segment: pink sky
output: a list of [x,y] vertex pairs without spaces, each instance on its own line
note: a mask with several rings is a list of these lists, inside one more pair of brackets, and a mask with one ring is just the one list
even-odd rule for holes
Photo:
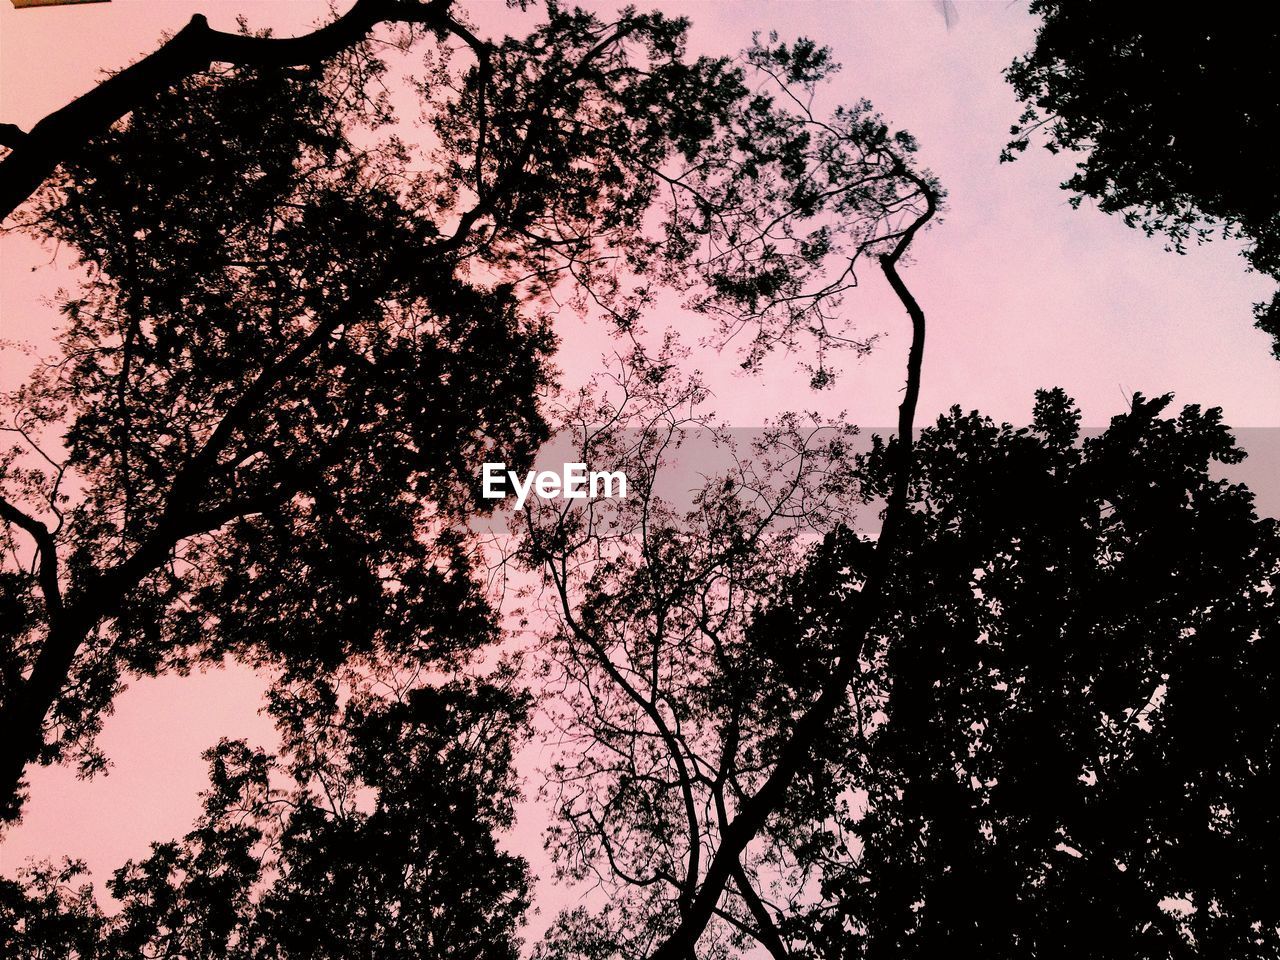
[[[705,0],[649,5],[692,17],[694,52],[729,53],[746,45],[754,30],[811,36],[831,45],[845,68],[828,94],[828,106],[866,96],[892,123],[917,135],[924,160],[949,191],[949,213],[920,243],[906,275],[929,316],[930,329],[918,423],[957,403],[1018,423],[1026,420],[1037,387],[1061,385],[1081,402],[1085,424],[1104,425],[1133,392],[1175,392],[1179,401],[1221,406],[1233,426],[1280,426],[1280,371],[1265,336],[1251,327],[1250,304],[1269,295],[1271,283],[1247,272],[1234,244],[1216,243],[1176,257],[1159,243],[1088,207],[1074,212],[1058,187],[1070,163],[1036,149],[1011,166],[996,160],[1018,111],[1000,70],[1030,45],[1035,25],[1020,2],[959,3],[959,21],[950,31],[932,2]],[[26,821],[0,848],[0,868],[7,872],[29,855],[81,855],[99,872],[146,853],[147,842],[183,834],[192,822],[205,772],[198,753],[224,734],[269,741],[270,723],[256,715],[258,684],[235,668],[199,676],[140,682],[121,697],[101,741],[116,766],[110,775],[85,784],[63,769],[37,771]],[[91,86],[102,70],[122,67],[201,11],[218,27],[232,30],[237,13],[280,34],[301,32],[328,7],[312,0],[123,0],[77,7],[16,11],[0,0],[0,121],[27,126]],[[730,424],[751,426],[784,409],[848,410],[855,421],[872,427],[894,422],[908,328],[896,302],[870,272],[848,306],[862,333],[885,332],[881,346],[865,361],[848,361],[835,389],[815,396],[787,360],[774,361],[760,377],[737,377],[733,360],[696,352]],[[0,338],[44,342],[56,313],[40,301],[73,277],[60,266],[31,271],[51,256],[21,237],[0,238]],[[572,316],[563,321],[576,346],[559,359],[570,381],[589,374],[608,339]],[[533,17],[490,0],[466,4],[486,32],[517,31]],[[25,366],[11,354],[0,360],[0,386],[11,386]],[[517,845],[533,852],[540,842],[528,824]],[[652,325],[682,325],[674,312]]]

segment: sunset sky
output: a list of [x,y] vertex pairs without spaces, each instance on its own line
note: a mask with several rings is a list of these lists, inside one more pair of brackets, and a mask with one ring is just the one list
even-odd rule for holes
[[[644,4],[691,17],[695,52],[731,54],[750,42],[753,31],[809,36],[831,46],[844,68],[825,95],[829,107],[866,96],[892,125],[907,129],[921,142],[921,157],[949,192],[947,215],[916,246],[906,273],[930,323],[918,424],[926,424],[953,403],[1017,423],[1027,420],[1035,388],[1061,385],[1082,405],[1085,425],[1103,426],[1134,394],[1174,392],[1178,402],[1223,407],[1226,421],[1236,427],[1280,427],[1280,366],[1270,355],[1268,338],[1252,327],[1251,304],[1270,295],[1271,281],[1248,273],[1235,243],[1218,241],[1180,256],[1086,204],[1074,211],[1057,184],[1069,174],[1071,161],[1034,148],[1016,163],[1000,165],[997,157],[1020,110],[1000,71],[1031,44],[1035,25],[1021,2],[958,3],[958,19],[950,29],[933,2],[688,1]],[[222,735],[272,741],[270,722],[257,715],[259,684],[239,669],[140,682],[119,699],[100,742],[115,766],[110,776],[84,784],[62,769],[36,770],[26,820],[0,849],[0,867],[10,870],[28,856],[79,856],[101,873],[145,852],[147,842],[183,834],[190,827],[206,772],[199,753]],[[0,121],[26,127],[91,87],[102,72],[126,65],[200,11],[222,29],[234,29],[236,15],[283,35],[304,31],[329,5],[308,0],[115,0],[111,3],[17,11],[0,0]],[[878,348],[864,360],[847,358],[835,387],[815,395],[792,360],[775,357],[760,376],[740,375],[734,358],[697,347],[701,330],[673,304],[649,325],[682,330],[715,394],[712,405],[731,425],[751,427],[788,408],[848,413],[855,422],[874,428],[894,422],[909,326],[878,274],[868,271],[846,307],[860,334],[884,333]],[[0,237],[0,339],[45,347],[57,313],[46,299],[75,280],[68,254],[40,248],[24,237]],[[570,385],[590,375],[610,343],[599,324],[566,314],[559,329],[564,345],[557,361]],[[537,16],[490,1],[463,3],[485,34],[522,31]],[[0,364],[0,388],[13,386],[25,371],[25,355],[8,350]],[[537,831],[526,823],[516,846],[536,857]]]

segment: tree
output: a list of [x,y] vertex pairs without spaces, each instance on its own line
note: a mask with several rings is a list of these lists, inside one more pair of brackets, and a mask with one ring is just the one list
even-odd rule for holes
[[[824,351],[867,344],[848,338],[834,315],[862,256],[876,256],[915,324],[903,418],[909,436],[923,346],[923,316],[899,278],[896,266],[940,202],[940,190],[908,162],[915,145],[861,103],[820,120],[805,103],[835,65],[814,43],[759,44],[739,63],[683,55],[684,22],[628,12],[612,23],[554,6],[527,37],[481,42],[456,19],[445,32],[410,28],[403,41],[429,44],[420,88],[435,141],[418,174],[375,87],[390,68],[360,45],[318,70],[234,68],[191,76],[161,91],[69,160],[23,221],[40,236],[72,244],[90,271],[85,291],[66,298],[63,353],[12,399],[17,444],[5,462],[3,516],[12,563],[4,602],[23,614],[5,656],[3,783],[16,813],[25,764],[78,756],[87,772],[102,768],[92,737],[123,678],[235,657],[294,678],[331,672],[398,637],[414,637],[446,659],[469,630],[439,629],[438,612],[478,617],[458,521],[475,507],[476,464],[497,454],[517,465],[545,434],[537,406],[549,345],[537,304],[563,287],[636,340],[657,283],[675,287],[728,338],[746,333],[745,366],[809,333],[819,346],[814,382],[829,382]],[[735,832],[746,843],[787,787],[780,777]],[[810,719],[802,744],[818,739],[849,668]],[[700,937],[715,896],[695,902],[683,941]],[[719,858],[711,885],[724,882],[730,857]],[[460,64],[441,34],[463,40]],[[66,458],[47,447],[64,430]]]
[[378,24],[419,24],[442,35],[469,36],[469,32],[451,16],[452,0],[420,2],[413,0],[358,0],[347,13],[307,36],[292,38],[231,34],[211,29],[204,15],[195,15],[187,26],[153,53],[108,79],[88,93],[42,119],[29,133],[10,123],[0,124],[0,145],[10,150],[0,163],[0,221],[9,216],[49,178],[61,164],[74,158],[77,152],[155,95],[208,70],[214,63],[251,67],[317,66],[360,46]]
[[[1079,413],[1060,390],[1039,394],[1032,427],[1019,429],[955,410],[920,435],[900,547],[857,675],[826,738],[805,756],[786,796],[735,867],[698,955],[721,956],[755,944],[777,957],[928,957],[944,950],[986,956],[1251,957],[1272,954],[1280,940],[1275,877],[1280,730],[1273,670],[1280,527],[1254,515],[1250,491],[1213,478],[1211,465],[1243,457],[1214,409],[1163,417],[1171,398],[1143,399],[1100,436],[1078,441]],[[844,510],[814,511],[832,496],[883,498],[897,480],[892,439],[851,465],[839,426],[768,435],[767,485],[741,470],[710,478],[691,515],[682,519],[648,496],[631,506],[641,546],[588,563],[599,542],[572,525],[556,560],[555,582],[582,583],[563,600],[559,631],[547,637],[557,689],[568,690],[558,722],[572,756],[550,774],[561,817],[551,842],[569,868],[606,885],[607,908],[562,916],[543,952],[552,957],[634,957],[678,924],[698,857],[717,849],[739,809],[794,746],[794,728],[837,661],[852,607],[861,604],[876,548],[840,524]],[[636,456],[658,467],[684,421],[661,414],[635,422]],[[824,535],[811,548],[777,517],[803,519]]]
[[[89,272],[83,289],[63,297],[62,352],[9,400],[15,443],[0,468],[8,564],[3,595],[5,750],[19,775],[26,760],[77,756],[88,773],[105,764],[92,739],[124,676],[185,669],[231,655],[262,669],[285,742],[279,757],[226,741],[213,749],[205,814],[192,833],[121,869],[109,886],[121,909],[104,916],[88,887],[71,890],[84,865],[37,865],[2,887],[0,953],[25,956],[132,957],[163,951],[225,956],[358,956],[420,956],[514,956],[527,897],[524,862],[497,849],[494,833],[509,824],[516,789],[509,763],[527,705],[508,675],[486,684],[458,676],[469,660],[496,640],[495,619],[472,574],[472,554],[458,524],[473,509],[474,463],[487,449],[523,462],[546,432],[536,406],[551,342],[539,317],[523,318],[509,289],[481,289],[458,275],[456,259],[422,256],[429,219],[397,193],[406,157],[391,144],[358,151],[349,136],[354,117],[334,91],[378,68],[359,60],[335,75],[233,69],[182,82],[87,151],[39,201],[32,229],[73,242]],[[40,677],[71,637],[70,663],[48,682],[48,718],[39,713]],[[18,739],[26,708],[37,712],[32,741]],[[22,535],[37,541],[30,567],[23,556]]]
[[511,688],[511,671],[499,671],[495,683],[458,680],[434,686],[413,682],[414,670],[378,677],[352,675],[338,706],[336,686],[295,683],[276,691],[272,703],[284,739],[279,758],[226,739],[208,751],[210,782],[203,813],[192,831],[180,840],[153,843],[149,857],[120,866],[107,885],[120,907],[105,917],[90,889],[70,887],[81,865],[36,865],[18,882],[7,881],[0,911],[9,954],[99,960],[159,955],[240,958],[411,958],[424,956],[516,959],[528,896],[525,861],[496,847],[494,832],[510,826],[517,789],[512,766],[513,746],[524,724],[527,697]]
[[[753,618],[803,564],[815,534],[846,519],[861,494],[853,471],[853,428],[787,416],[744,450],[700,408],[707,398],[697,382],[655,373],[653,359],[631,357],[612,383],[597,383],[570,412],[585,460],[624,464],[631,487],[626,501],[536,506],[528,511],[526,562],[544,571],[550,602],[537,619],[549,625],[543,642],[544,688],[559,694],[545,709],[561,751],[548,771],[546,795],[556,816],[547,844],[566,874],[601,886],[609,906],[597,917],[574,911],[562,917],[541,950],[543,956],[641,957],[689,925],[696,899],[715,889],[712,915],[697,938],[697,956],[718,957],[750,943],[781,952],[778,928],[760,879],[794,856],[801,841],[774,826],[794,808],[794,786],[742,849],[732,848],[734,823],[765,786],[784,755],[826,754],[848,724],[847,710],[837,711],[817,743],[804,742],[796,729],[843,651],[833,644],[815,645],[805,631],[780,632],[770,647],[747,632]],[[683,513],[657,495],[663,473],[688,457],[680,476],[688,477],[727,456],[730,472],[710,476]],[[709,864],[724,860],[731,849],[730,876],[721,890],[708,885]],[[833,614],[849,597],[835,591],[819,600]]]
[[[103,766],[92,737],[125,676],[182,669],[228,656],[281,671],[286,682],[327,674],[412,641],[442,661],[467,653],[466,619],[481,616],[458,523],[475,506],[476,464],[497,455],[518,465],[545,434],[536,400],[547,380],[548,341],[537,304],[563,289],[637,343],[657,284],[674,287],[728,339],[745,335],[744,367],[808,334],[816,339],[815,385],[831,381],[826,351],[869,344],[850,338],[835,314],[863,259],[874,256],[914,323],[901,428],[910,438],[923,348],[924,318],[897,267],[942,200],[937,184],[910,164],[914,141],[887,126],[864,101],[821,118],[810,109],[816,86],[835,69],[828,52],[810,42],[757,44],[741,61],[684,58],[685,22],[627,12],[611,23],[554,5],[527,37],[481,42],[458,18],[432,30],[410,24],[396,49],[427,42],[419,85],[434,141],[421,158],[395,138],[389,106],[375,91],[390,67],[358,43],[316,69],[293,71],[273,62],[192,74],[182,53],[177,73],[157,83],[154,62],[132,75],[152,95],[111,100],[130,115],[74,150],[21,221],[41,237],[69,242],[90,272],[86,289],[65,299],[62,353],[12,399],[17,443],[4,463],[2,511],[12,562],[5,603],[23,616],[9,641],[2,720],[13,734],[0,757],[0,777],[16,814],[25,765],[77,756],[88,773]],[[856,666],[864,623],[794,734],[796,761],[776,768],[716,853],[683,921],[656,956],[686,954],[703,933],[740,854],[785,796],[799,761],[825,734]],[[906,485],[897,486],[879,554],[891,553]],[[285,50],[246,41],[239,51]],[[66,457],[48,442],[62,431]],[[103,85],[115,99],[128,84]]]
[[837,956],[929,956],[945,941],[949,949],[994,955],[1129,957],[1252,957],[1273,953],[1280,941],[1275,880],[1277,754],[1276,687],[1271,666],[1278,637],[1274,584],[1280,568],[1280,532],[1275,521],[1255,516],[1249,490],[1212,478],[1212,464],[1243,458],[1217,412],[1187,406],[1177,417],[1162,417],[1171,399],[1134,397],[1133,407],[1100,436],[1077,443],[1078,413],[1060,390],[1039,395],[1032,429],[1018,430],[955,410],[920,440],[908,563],[895,580],[896,614],[881,627],[880,668],[866,692],[884,719],[869,736],[851,783],[868,792],[864,814],[849,828],[865,851],[857,864],[823,874],[836,906],[821,921]]
[[92,885],[82,879],[88,870],[83,862],[68,860],[57,865],[47,862],[28,866],[20,871],[17,879],[0,878],[0,943],[9,955],[44,960],[93,957],[105,927],[105,920],[97,904]]
[[[738,142],[782,146],[764,154],[808,184],[806,206],[830,205],[854,239],[834,290],[856,281],[855,269],[866,257],[874,257],[912,322],[904,398],[899,408],[899,435],[906,439],[894,448],[895,477],[859,604],[846,609],[838,646],[813,696],[796,701],[794,719],[780,732],[778,758],[709,821],[713,835],[703,864],[704,821],[698,816],[689,771],[680,770],[688,829],[678,868],[652,877],[642,885],[661,882],[680,888],[671,924],[658,924],[641,932],[645,952],[656,960],[688,956],[718,916],[725,891],[743,869],[743,855],[786,802],[798,772],[839,726],[842,702],[858,669],[868,632],[885,597],[884,587],[906,509],[913,431],[925,337],[925,314],[899,274],[898,264],[941,207],[943,192],[930,175],[912,168],[915,143],[908,135],[892,132],[865,102],[824,119],[788,90],[787,83],[805,81],[811,88],[834,70],[827,54],[809,44],[779,45],[775,41],[752,49],[749,62],[779,86],[789,108],[778,118],[763,113],[773,102],[757,100],[744,122],[748,134]],[[554,518],[550,532],[534,533],[528,556],[549,578],[567,634],[593,654],[647,727],[639,736],[664,744],[677,767],[698,767],[698,757],[686,765],[678,723],[663,716],[660,692],[632,683],[611,659],[608,636],[591,630],[575,615],[571,590],[578,588],[594,599],[598,588],[591,578],[592,561],[578,555],[584,545],[575,526],[564,532],[565,516]],[[791,268],[782,261],[765,273],[749,266],[750,286],[744,289],[755,321],[755,305],[763,294],[774,295]],[[730,165],[729,191],[754,196],[761,165]],[[670,364],[661,359],[656,364],[639,357],[640,381],[662,384]],[[761,327],[746,365],[781,338],[762,338],[770,329]],[[595,412],[607,425],[624,416],[618,407],[607,406]],[[825,315],[807,306],[802,316],[817,315],[824,325],[814,328],[821,346],[826,340]],[[830,251],[831,233],[817,233],[819,253]],[[659,636],[648,661],[661,663],[663,640]],[[699,178],[718,186],[725,182],[719,174],[709,179],[699,170]],[[777,217],[756,216],[754,222],[777,223]],[[585,545],[589,559],[594,538],[588,534]],[[786,318],[798,317],[788,301]],[[824,382],[821,364],[814,381]],[[592,420],[574,413],[571,420]],[[592,624],[602,629],[608,618]]]
[[[1280,16],[1269,6],[1240,17],[1234,10],[1202,8],[1195,16],[1176,16],[1148,6],[1032,0],[1031,11],[1043,17],[1033,50],[1013,63],[1005,74],[1026,107],[1003,159],[1011,159],[1041,133],[1048,148],[1086,154],[1063,187],[1073,192],[1073,205],[1088,197],[1150,235],[1163,233],[1180,252],[1188,240],[1204,241],[1218,227],[1249,242],[1246,256],[1253,269],[1280,279],[1280,169],[1270,144],[1280,119],[1279,76],[1275,55],[1280,42]],[[1257,326],[1276,338],[1273,351],[1280,358],[1280,300],[1257,306]]]
[[[549,341],[539,321],[521,319],[509,292],[479,289],[454,276],[448,258],[425,266],[416,255],[425,221],[384,185],[403,159],[353,150],[317,80],[271,71],[224,74],[189,82],[160,98],[67,171],[68,188],[51,191],[37,227],[78,247],[90,272],[85,289],[65,298],[62,352],[9,400],[7,429],[18,440],[1,461],[6,548],[31,566],[13,564],[5,583],[8,600],[26,615],[6,640],[3,702],[6,811],[15,815],[19,777],[26,763],[76,755],[87,772],[102,767],[92,739],[124,673],[145,674],[219,661],[226,654],[307,674],[372,648],[394,623],[417,622],[426,636],[438,611],[453,607],[461,628],[472,610],[464,554],[451,530],[475,481],[468,466],[489,445],[523,460],[545,433],[535,405]],[[442,655],[454,640],[436,630]],[[52,446],[62,430],[65,455]]]

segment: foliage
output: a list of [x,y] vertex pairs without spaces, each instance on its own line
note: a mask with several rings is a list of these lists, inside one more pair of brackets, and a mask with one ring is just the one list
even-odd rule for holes
[[[6,452],[0,474],[14,502],[54,517],[37,542],[39,563],[11,572],[6,588],[33,618],[8,644],[9,678],[31,674],[3,691],[16,749],[22,749],[22,710],[55,657],[68,656],[65,678],[48,671],[58,688],[37,757],[47,763],[74,746],[87,772],[102,766],[91,740],[126,671],[141,675],[234,656],[306,675],[386,643],[391,628],[443,661],[464,653],[469,621],[486,616],[468,578],[466,554],[451,528],[473,502],[471,462],[493,448],[520,462],[546,434],[535,402],[547,378],[548,335],[540,321],[523,319],[510,293],[469,285],[447,260],[420,257],[422,217],[401,202],[388,180],[405,161],[392,153],[356,152],[330,113],[332,105],[315,79],[284,73],[235,72],[188,82],[141,111],[68,170],[69,187],[51,197],[40,228],[78,246],[89,274],[83,289],[65,300],[61,352],[11,398],[8,415],[21,442]],[[5,528],[13,549],[28,526]]]
[[63,298],[60,352],[5,404],[16,441],[0,461],[5,544],[12,559],[3,600],[27,618],[6,641],[2,716],[12,735],[0,751],[7,816],[18,814],[25,764],[75,757],[87,774],[104,768],[93,738],[123,679],[231,657],[304,675],[333,669],[384,642],[389,626],[417,617],[443,660],[466,654],[436,619],[443,609],[481,616],[467,595],[468,545],[453,531],[477,505],[478,463],[495,457],[519,466],[546,436],[538,403],[551,381],[546,313],[561,288],[634,338],[659,283],[684,291],[694,309],[717,317],[725,337],[753,330],[746,363],[808,331],[828,347],[846,342],[829,328],[830,311],[852,284],[856,258],[895,241],[929,184],[905,163],[915,145],[861,105],[820,123],[785,84],[809,92],[833,67],[812,44],[757,46],[742,63],[684,55],[685,21],[625,11],[613,23],[553,4],[527,35],[487,43],[455,19],[448,30],[405,25],[395,50],[425,50],[413,74],[432,136],[424,149],[407,146],[384,88],[394,70],[365,44],[316,69],[226,67],[177,82],[70,159],[29,210],[27,228],[77,251],[87,276],[82,289]]
[[101,960],[147,956],[247,958],[516,958],[528,894],[524,860],[498,849],[494,832],[511,826],[517,790],[512,767],[513,748],[523,727],[527,701],[503,670],[490,683],[456,680],[436,686],[356,680],[337,704],[335,689],[296,684],[276,692],[273,706],[284,739],[278,758],[239,741],[223,741],[209,751],[210,785],[195,829],[179,840],[153,844],[149,857],[123,865],[106,885],[119,906],[105,918],[89,888],[69,889],[78,865],[32,867],[19,883],[6,881],[5,919],[21,955]]
[[[800,633],[783,634],[772,647],[756,643],[746,630],[751,618],[803,560],[805,542],[846,514],[853,500],[851,428],[800,417],[785,417],[746,446],[699,410],[707,398],[698,381],[681,378],[667,359],[632,356],[615,374],[594,382],[562,416],[572,425],[583,461],[616,464],[629,476],[627,500],[530,504],[523,558],[549,587],[529,619],[544,626],[542,653],[543,722],[559,751],[548,772],[545,796],[556,816],[546,841],[566,877],[594,883],[607,893],[608,909],[599,917],[565,917],[561,934],[542,946],[549,958],[581,950],[584,935],[626,956],[642,956],[687,913],[741,799],[758,789],[776,752],[790,748],[796,714],[815,685],[820,642]],[[741,924],[751,924],[749,909],[735,893],[699,942],[700,955],[719,956],[742,941]],[[706,476],[686,509],[678,509],[659,495],[668,471],[678,478]],[[764,858],[789,857],[790,840],[777,835]],[[842,602],[834,595],[821,599],[829,608]]]
[[1060,390],[1039,394],[1033,428],[1018,430],[954,410],[921,438],[907,549],[894,582],[894,613],[880,626],[879,672],[861,693],[882,716],[845,783],[866,792],[865,810],[846,826],[862,854],[823,874],[831,907],[809,916],[825,956],[930,956],[939,948],[992,956],[1255,957],[1274,952],[1280,939],[1275,880],[1277,812],[1271,803],[1280,773],[1274,670],[1280,542],[1276,521],[1256,518],[1249,490],[1212,477],[1212,464],[1243,458],[1218,413],[1191,406],[1166,419],[1170,397],[1135,401],[1102,435],[1076,443],[1079,414]]
[[[1039,131],[1048,148],[1086,154],[1063,187],[1073,192],[1072,204],[1087,196],[1149,234],[1165,234],[1180,252],[1188,240],[1204,241],[1218,224],[1249,242],[1248,261],[1260,272],[1280,278],[1280,169],[1271,145],[1280,116],[1280,74],[1275,54],[1280,38],[1280,16],[1273,7],[1258,7],[1244,15],[1232,8],[1204,9],[1186,17],[1151,6],[1033,0],[1031,10],[1043,18],[1033,50],[1013,63],[1006,75],[1027,108],[1013,132],[1005,159],[1026,148]],[[1258,326],[1277,338],[1273,349],[1280,357],[1280,301],[1258,306]]]
[[98,907],[91,884],[80,879],[88,873],[84,862],[65,860],[58,865],[48,862],[31,864],[19,871],[16,879],[0,878],[0,946],[6,956],[23,957],[33,960],[59,960],[94,957],[105,928],[105,920]]
[[[1039,394],[1032,428],[1018,429],[955,410],[920,436],[903,537],[862,664],[838,721],[813,748],[786,799],[745,854],[705,943],[707,957],[759,945],[775,956],[926,957],[944,950],[984,956],[1255,957],[1274,952],[1280,932],[1275,884],[1277,695],[1273,674],[1280,529],[1254,515],[1249,490],[1212,478],[1212,464],[1242,458],[1216,409],[1163,417],[1171,398],[1143,399],[1101,435],[1078,442],[1079,413],[1061,390]],[[682,522],[646,501],[645,548],[632,560],[598,552],[601,538],[547,539],[549,579],[571,586],[549,647],[566,707],[558,722],[577,761],[551,770],[561,812],[552,847],[578,876],[596,876],[609,893],[606,910],[564,917],[546,948],[548,957],[637,957],[678,919],[699,854],[730,830],[746,792],[795,745],[787,731],[817,691],[860,604],[873,545],[840,525],[837,509],[803,563],[784,527],[760,533],[732,475],[709,480],[697,510]],[[859,463],[860,497],[883,498],[893,485],[894,444],[877,441]],[[816,456],[802,475],[817,483],[834,461]]]

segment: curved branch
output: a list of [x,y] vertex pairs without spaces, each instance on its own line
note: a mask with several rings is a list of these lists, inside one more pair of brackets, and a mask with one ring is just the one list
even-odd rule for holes
[[16,507],[5,498],[0,495],[0,520],[18,526],[30,535],[36,543],[39,559],[39,579],[47,613],[52,617],[61,609],[62,601],[58,575],[58,563],[54,536],[47,526]]
[[650,960],[681,960],[694,955],[694,948],[740,862],[741,854],[787,797],[788,789],[844,700],[870,632],[884,605],[884,588],[892,556],[896,552],[911,477],[914,424],[924,348],[925,315],[899,275],[896,267],[916,235],[938,211],[938,194],[928,182],[900,166],[901,173],[923,191],[925,208],[899,238],[893,249],[880,257],[881,268],[912,322],[912,340],[908,355],[906,389],[899,411],[896,475],[869,571],[841,645],[843,650],[823,685],[820,694],[796,723],[791,737],[765,783],[741,805],[739,813],[722,833],[720,845],[708,863],[704,881],[692,906],[669,937],[649,955]]
[[327,25],[303,36],[283,38],[250,36],[214,30],[203,15],[195,15],[185,27],[149,55],[108,78],[92,90],[42,119],[26,134],[11,124],[0,125],[0,144],[13,148],[0,164],[0,221],[7,217],[39,188],[58,166],[82,146],[151,97],[218,62],[250,66],[297,66],[318,64],[362,41],[377,24],[385,22],[416,23],[442,29],[454,28],[448,13],[453,0],[358,0],[349,11]]

